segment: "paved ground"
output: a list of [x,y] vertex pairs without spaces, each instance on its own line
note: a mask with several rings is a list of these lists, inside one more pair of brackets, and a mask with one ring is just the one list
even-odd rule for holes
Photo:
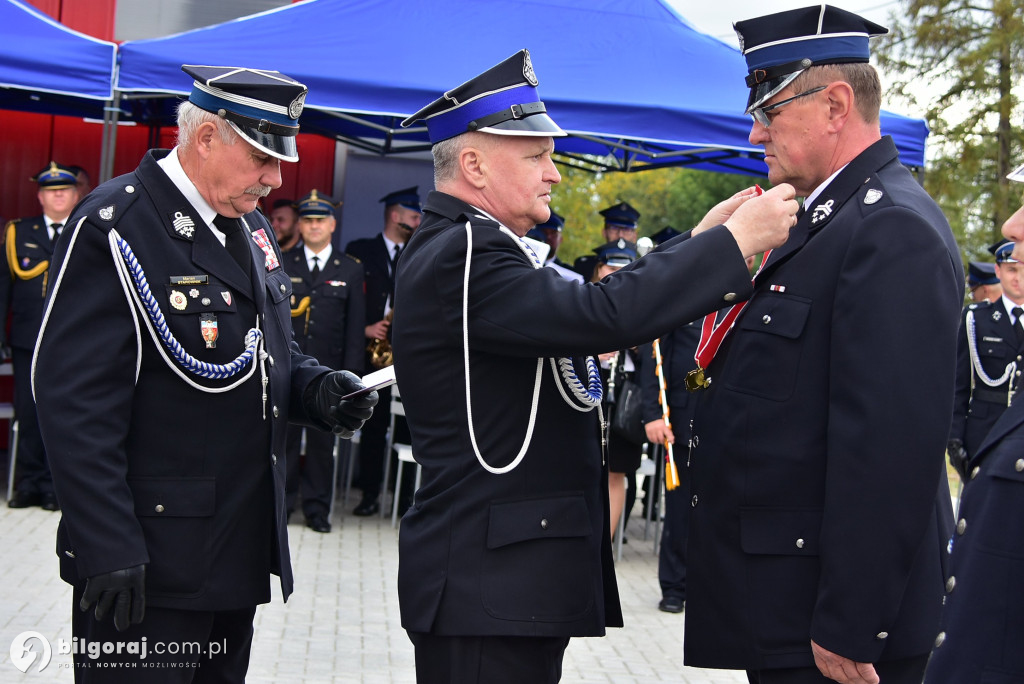
[[[257,611],[255,639],[248,681],[254,683],[412,684],[415,680],[412,647],[400,625],[396,587],[397,561],[397,534],[388,520],[357,518],[338,510],[331,534],[317,534],[298,524],[290,527],[296,590],[286,606],[275,591],[275,600]],[[651,533],[644,542],[639,507],[629,527],[617,573],[627,627],[611,631],[606,638],[574,639],[567,652],[562,682],[571,684],[672,682],[678,684],[722,684],[746,681],[746,677],[731,671],[700,670],[682,667],[683,616],[663,613],[655,607],[660,598]],[[0,501],[0,682],[73,682],[69,655],[54,653],[52,662],[41,673],[32,668],[23,675],[11,662],[9,647],[16,635],[33,629],[47,638],[56,650],[60,639],[70,642],[70,589],[59,580],[53,539],[59,515],[38,509],[10,510]]]

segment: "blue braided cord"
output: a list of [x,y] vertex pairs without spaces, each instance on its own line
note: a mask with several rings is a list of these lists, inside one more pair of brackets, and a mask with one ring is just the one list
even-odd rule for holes
[[573,392],[576,397],[587,404],[596,405],[601,402],[603,395],[603,385],[600,378],[600,374],[597,364],[592,356],[587,356],[586,360],[588,383],[586,389],[573,368],[571,360],[563,357],[558,359],[559,366],[562,371],[562,377]]
[[130,270],[137,290],[151,320],[155,326],[165,346],[183,368],[194,374],[209,379],[220,379],[229,378],[241,372],[252,361],[263,332],[255,328],[249,330],[245,338],[245,349],[236,359],[227,364],[213,364],[201,361],[193,357],[184,350],[169,329],[158,303],[152,294],[143,270],[127,242],[123,238],[117,237],[120,250]]

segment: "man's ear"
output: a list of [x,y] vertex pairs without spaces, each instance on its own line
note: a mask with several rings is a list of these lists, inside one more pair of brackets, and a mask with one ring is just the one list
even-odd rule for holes
[[836,81],[829,85],[825,93],[829,107],[829,117],[830,125],[835,132],[842,129],[853,112],[855,105],[855,96],[851,86],[843,81]]
[[195,147],[201,159],[208,160],[213,148],[219,140],[219,131],[215,123],[207,121],[198,126],[194,135],[194,141]]
[[486,155],[481,149],[471,146],[466,146],[461,151],[459,157],[459,165],[463,176],[470,185],[475,188],[480,189],[486,187],[487,165]]

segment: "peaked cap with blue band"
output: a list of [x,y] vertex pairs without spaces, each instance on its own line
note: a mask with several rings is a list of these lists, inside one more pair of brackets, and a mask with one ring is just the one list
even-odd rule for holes
[[523,49],[497,65],[446,93],[402,122],[402,128],[421,120],[426,123],[431,145],[467,132],[476,131],[505,135],[558,137],[568,135],[547,115],[545,105],[540,100],[536,88],[538,81],[532,66],[528,50]]
[[750,92],[746,112],[749,113],[780,91],[808,67],[815,65],[864,62],[869,62],[869,37],[887,34],[888,29],[850,12],[824,4],[786,11],[737,22],[733,24],[749,71],[746,80]]
[[972,288],[984,285],[994,285],[1000,282],[995,273],[995,264],[988,262],[977,262],[973,261],[968,263],[968,274],[967,283]]
[[636,244],[621,238],[617,240],[609,242],[593,250],[597,255],[598,262],[612,266],[619,267],[624,266],[637,259],[637,255]]
[[255,147],[283,161],[298,162],[296,139],[299,128],[298,122],[308,90],[306,86],[279,72],[235,67],[183,65],[181,69],[195,80],[188,100],[200,108],[218,115],[228,121],[232,128]]
[[551,210],[549,219],[541,224],[537,224],[536,229],[548,229],[555,230],[559,232],[562,232],[564,225],[564,218],[552,210]]
[[418,192],[418,186],[412,186],[412,187],[394,191],[386,195],[379,200],[387,207],[394,205],[398,205],[416,212],[422,213],[421,201]]
[[300,217],[312,218],[333,216],[335,207],[339,204],[334,202],[329,197],[322,195],[314,188],[310,193],[298,201],[296,206]]
[[1019,263],[1013,256],[1015,246],[1014,242],[1008,239],[1004,239],[988,247],[988,251],[993,254],[996,263]]
[[77,174],[69,168],[51,161],[49,165],[30,178],[30,180],[37,182],[41,189],[57,189],[73,187],[77,186]]
[[625,229],[636,230],[637,226],[637,222],[640,217],[640,213],[626,202],[621,202],[599,212],[600,215],[604,217],[606,224],[611,224]]

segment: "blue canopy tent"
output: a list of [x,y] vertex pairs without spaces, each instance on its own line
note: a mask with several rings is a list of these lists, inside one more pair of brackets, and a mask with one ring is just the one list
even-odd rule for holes
[[[398,122],[437,96],[524,47],[530,49],[540,84],[538,89],[553,118],[573,136],[555,141],[562,159],[594,168],[629,170],[687,164],[699,169],[764,174],[763,154],[747,141],[751,119],[742,112],[746,97],[744,60],[735,48],[697,31],[662,0],[490,0],[483,2],[448,0],[414,3],[401,0],[309,0],[218,25],[158,39],[125,42],[120,49],[120,66],[116,87],[123,116],[147,123],[171,123],[169,98],[187,93],[192,83],[179,69],[182,63],[236,65],[283,71],[311,88],[301,122],[304,131],[328,134],[351,145],[385,154],[427,149],[425,128],[401,129]],[[924,166],[925,122],[885,113],[882,130],[895,138],[904,165]]]
[[103,117],[105,105],[113,98],[113,77],[117,47],[114,43],[95,39],[67,28],[39,11],[16,0],[0,0],[0,108],[53,114]]

